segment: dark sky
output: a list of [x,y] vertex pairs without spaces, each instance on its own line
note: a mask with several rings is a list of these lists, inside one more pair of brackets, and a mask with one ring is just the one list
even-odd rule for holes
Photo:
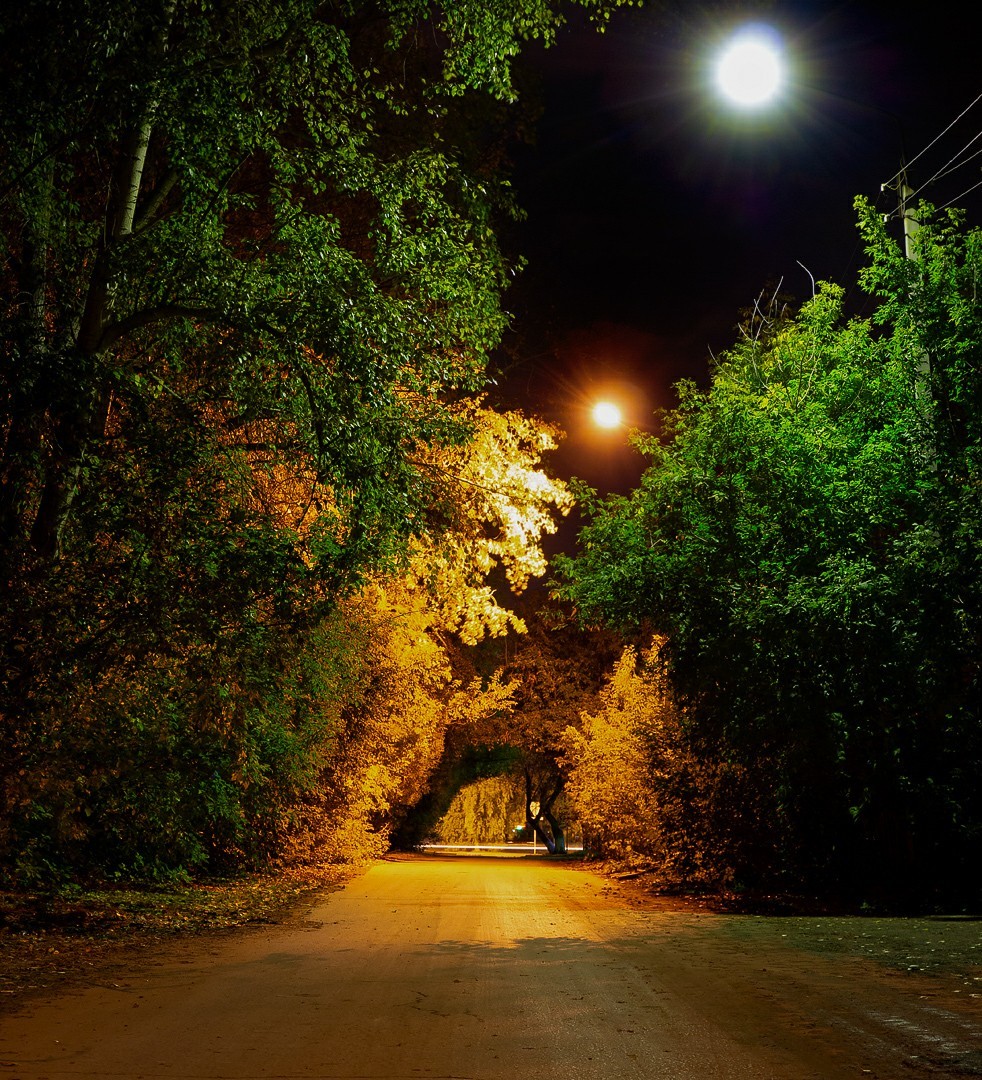
[[[635,484],[644,462],[626,448],[623,431],[600,436],[586,420],[586,408],[600,392],[619,396],[633,425],[649,428],[655,408],[672,404],[671,385],[681,377],[706,381],[710,354],[732,345],[739,311],[783,278],[782,291],[803,300],[812,293],[808,272],[853,288],[863,257],[855,228],[853,196],[866,193],[892,210],[897,198],[879,189],[982,92],[977,13],[956,15],[953,4],[925,6],[910,20],[896,6],[868,3],[701,4],[677,2],[615,14],[603,37],[581,24],[570,26],[553,49],[532,54],[528,62],[529,91],[542,97],[537,143],[521,153],[515,185],[528,219],[513,238],[530,265],[505,301],[515,320],[505,350],[514,366],[501,388],[506,400],[561,424],[569,436],[552,466],[561,475],[577,474],[602,490],[627,490]],[[767,22],[782,34],[791,80],[780,102],[751,118],[722,103],[708,83],[711,48],[739,24]],[[913,186],[923,183],[982,129],[981,102],[938,145],[910,165]],[[955,198],[982,178],[982,156],[924,192],[937,205]],[[958,203],[972,210],[982,204],[978,192]]]

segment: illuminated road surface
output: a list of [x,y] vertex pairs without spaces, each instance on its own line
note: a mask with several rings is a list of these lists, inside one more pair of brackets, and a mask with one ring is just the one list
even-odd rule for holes
[[751,942],[728,931],[734,920],[648,901],[589,874],[546,860],[431,856],[383,862],[314,909],[306,925],[258,931],[221,941],[191,942],[157,964],[82,991],[30,1002],[0,1023],[0,1080],[47,1080],[319,1078],[525,1080],[657,1080],[821,1080],[982,1075],[982,1031],[973,1001],[935,997],[930,980],[891,976],[860,960],[801,953],[778,943]]

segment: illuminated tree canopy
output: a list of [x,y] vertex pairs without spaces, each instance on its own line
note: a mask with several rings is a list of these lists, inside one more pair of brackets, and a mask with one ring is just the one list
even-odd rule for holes
[[[0,563],[4,585],[0,857],[27,881],[85,865],[150,875],[274,855],[291,829],[289,816],[343,769],[367,778],[352,744],[352,713],[378,648],[364,643],[387,624],[345,605],[367,603],[365,589],[424,588],[441,632],[500,633],[510,619],[485,589],[483,576],[500,561],[516,585],[544,568],[537,540],[569,498],[538,466],[554,435],[528,418],[495,416],[480,400],[488,355],[508,320],[499,299],[514,267],[499,248],[495,230],[515,212],[504,173],[514,91],[509,66],[525,42],[552,40],[564,14],[550,0],[519,0],[499,19],[479,3],[325,3],[267,0],[229,5],[166,0],[143,4],[29,0],[0,14],[0,219],[5,243],[0,314]],[[380,766],[371,800],[403,799],[413,784]],[[613,4],[584,2],[599,20]]]
[[734,835],[732,852],[744,881],[850,882],[885,891],[924,887],[969,892],[979,883],[974,854],[982,824],[976,777],[982,755],[979,706],[982,597],[979,578],[982,314],[977,293],[982,235],[958,217],[922,208],[917,260],[908,260],[871,207],[860,203],[861,227],[871,261],[861,280],[877,303],[871,320],[843,318],[843,290],[827,284],[793,316],[776,309],[748,319],[741,342],[718,362],[709,391],[683,386],[680,408],[668,418],[669,438],[642,440],[652,463],[630,497],[594,501],[577,557],[563,562],[563,593],[586,619],[653,628],[666,639],[662,650],[677,706],[683,710],[684,744],[704,762],[729,763],[746,771],[746,807],[754,801],[755,834]]

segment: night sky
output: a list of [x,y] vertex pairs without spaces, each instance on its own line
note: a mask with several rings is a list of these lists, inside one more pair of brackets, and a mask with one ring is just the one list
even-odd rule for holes
[[[601,393],[620,398],[632,426],[651,428],[655,409],[673,404],[672,384],[685,376],[706,384],[711,356],[734,343],[739,312],[783,279],[782,292],[802,301],[811,294],[810,274],[846,285],[855,311],[864,307],[854,281],[863,262],[852,203],[858,193],[879,199],[884,211],[896,208],[896,195],[879,191],[907,159],[914,188],[926,181],[982,130],[982,102],[930,151],[911,160],[982,92],[976,15],[957,18],[947,3],[923,8],[916,20],[904,19],[897,7],[868,3],[779,3],[761,7],[670,3],[667,9],[617,12],[603,37],[574,22],[551,51],[532,51],[526,66],[527,93],[542,100],[536,144],[521,151],[514,183],[528,218],[510,239],[529,266],[505,300],[514,322],[501,355],[510,369],[499,387],[505,401],[559,423],[569,436],[551,464],[559,476],[578,475],[603,491],[627,491],[637,482],[644,460],[626,448],[624,431],[600,435],[587,420],[587,408]],[[786,48],[790,82],[778,103],[751,116],[723,103],[709,83],[712,48],[740,24],[764,21],[780,32]],[[982,156],[931,185],[923,194],[939,206],[953,198],[979,222],[982,190],[957,198],[982,178]]]

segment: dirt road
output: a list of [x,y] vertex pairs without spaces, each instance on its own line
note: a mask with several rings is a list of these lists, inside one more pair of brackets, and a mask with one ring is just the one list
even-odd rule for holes
[[0,1023],[0,1080],[37,1080],[322,1078],[524,1080],[669,1080],[820,1080],[982,1076],[982,998],[972,996],[978,968],[954,981],[883,968],[871,960],[801,949],[783,936],[777,920],[747,921],[641,899],[629,889],[550,861],[447,857],[385,861],[311,911],[307,925],[250,934],[202,949],[200,943],[111,983],[32,1002]]

